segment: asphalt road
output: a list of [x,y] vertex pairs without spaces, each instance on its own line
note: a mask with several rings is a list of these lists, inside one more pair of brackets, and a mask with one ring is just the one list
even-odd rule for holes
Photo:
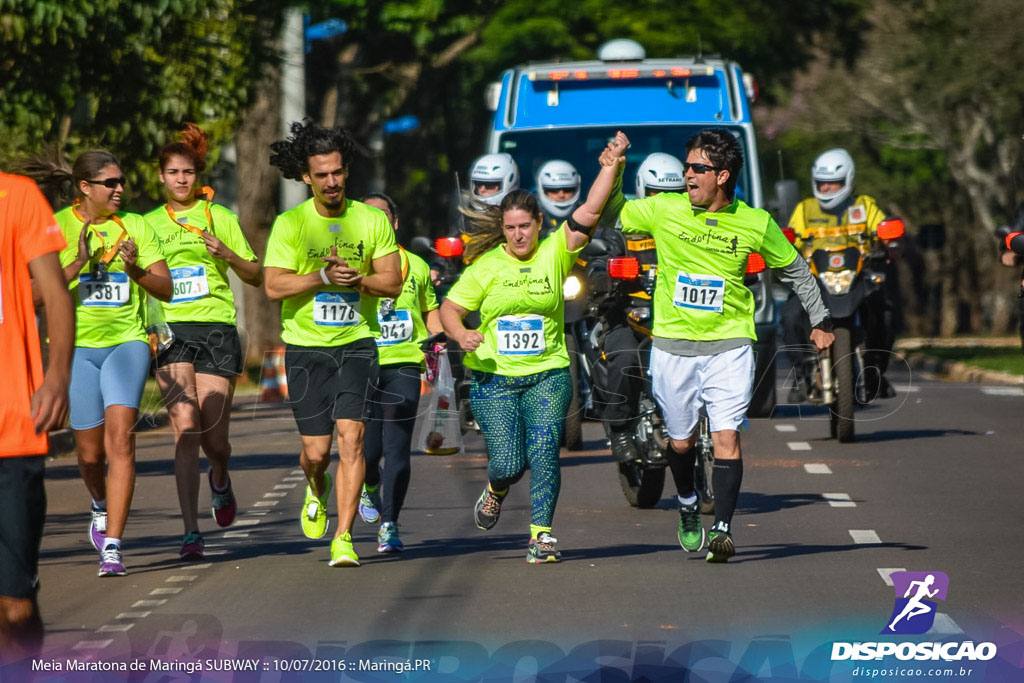
[[[412,485],[400,520],[405,553],[377,555],[374,527],[356,520],[354,535],[360,568],[329,568],[328,540],[310,541],[298,525],[304,482],[297,463],[298,440],[290,413],[281,406],[240,405],[233,415],[232,477],[241,508],[234,527],[221,531],[206,512],[201,521],[209,553],[204,564],[183,564],[177,557],[182,531],[172,473],[172,436],[166,428],[138,435],[138,481],[125,541],[126,578],[97,578],[98,557],[86,538],[89,499],[72,458],[57,459],[48,466],[49,510],[40,571],[47,641],[37,669],[48,664],[142,662],[137,672],[96,674],[100,679],[173,680],[209,680],[396,680],[394,671],[415,666],[407,678],[464,680],[542,677],[546,680],[681,680],[686,669],[694,680],[854,680],[854,662],[829,662],[832,641],[880,641],[895,598],[889,575],[893,570],[944,571],[951,583],[929,633],[911,639],[992,641],[1000,650],[995,660],[950,664],[972,668],[967,680],[1015,680],[1021,672],[1024,628],[1020,487],[1024,474],[1019,439],[1024,390],[1014,387],[943,383],[896,370],[897,397],[858,411],[857,443],[842,445],[830,439],[826,413],[806,406],[780,406],[774,418],[754,421],[742,437],[746,473],[733,528],[738,554],[726,565],[706,564],[703,552],[687,554],[678,547],[670,477],[658,507],[636,510],[626,504],[599,423],[585,424],[586,451],[562,454],[563,485],[554,527],[563,562],[530,566],[525,560],[529,513],[527,481],[513,488],[493,531],[477,530],[470,511],[485,482],[486,464],[480,436],[469,435],[464,453],[453,456],[414,456]],[[153,658],[176,662],[177,672],[153,671]],[[38,680],[72,680],[67,670],[36,674]],[[253,658],[256,671],[237,673],[216,669],[244,667]]]

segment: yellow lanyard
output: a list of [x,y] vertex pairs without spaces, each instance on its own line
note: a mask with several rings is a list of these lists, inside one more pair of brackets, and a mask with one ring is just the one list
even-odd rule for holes
[[[209,232],[213,233],[213,222],[210,207],[214,194],[214,190],[208,186],[204,186],[196,196],[205,196],[205,201],[204,210]],[[186,222],[178,222],[174,211],[168,202],[165,206],[165,208],[169,216],[174,223],[178,224],[181,228],[190,232],[201,238],[204,232],[201,228],[191,225]]]
[[81,221],[93,231],[100,239],[103,245],[103,249],[100,261],[104,266],[109,265],[117,255],[118,248],[128,235],[128,233],[123,223],[116,214],[111,214],[108,218],[121,228],[121,232],[113,246],[106,250],[106,241],[103,234],[99,232],[98,228],[94,225],[81,214],[78,208],[81,203],[81,199],[76,199],[72,207],[73,213],[76,218]]

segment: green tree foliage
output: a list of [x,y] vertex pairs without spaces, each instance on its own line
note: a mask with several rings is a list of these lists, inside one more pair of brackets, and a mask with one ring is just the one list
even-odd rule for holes
[[1009,0],[977,0],[966,13],[962,4],[947,0],[875,0],[866,16],[870,23],[861,56],[851,65],[834,65],[824,56],[798,80],[784,112],[776,112],[764,130],[778,128],[780,146],[799,150],[796,176],[805,181],[813,154],[831,146],[847,146],[857,159],[860,190],[876,194],[890,210],[897,210],[914,226],[926,223],[945,224],[945,250],[924,275],[925,280],[941,283],[942,298],[921,298],[913,308],[933,314],[918,331],[949,333],[987,329],[1006,331],[1016,289],[1013,273],[997,265],[993,229],[1010,218],[1020,197],[1021,134],[1024,130],[1024,85],[1016,71],[1024,56],[1019,3]]
[[[335,115],[365,140],[373,136],[382,120],[405,114],[417,114],[424,126],[414,134],[387,141],[386,164],[388,187],[405,209],[405,227],[422,233],[445,230],[446,198],[451,195],[453,170],[462,173],[474,157],[481,153],[490,113],[483,106],[484,87],[505,69],[533,60],[594,59],[598,47],[611,38],[626,37],[641,42],[651,57],[718,53],[740,61],[771,93],[790,79],[816,47],[845,63],[858,50],[863,0],[794,0],[783,4],[767,0],[749,0],[741,4],[698,0],[682,3],[677,0],[640,0],[626,3],[612,0],[582,0],[573,4],[558,0],[424,0],[420,1],[334,0],[323,7],[324,14],[344,18],[351,28],[344,36],[314,50],[310,79],[316,109],[330,122]],[[352,186],[360,187],[360,174],[369,168],[355,168]]]
[[267,38],[273,36],[273,9],[235,0],[152,0],[148,2],[124,2],[120,0],[1,0],[0,5],[0,62],[3,66],[0,97],[0,161],[39,150],[45,143],[56,142],[72,156],[86,147],[107,147],[122,159],[136,194],[144,188],[156,197],[153,161],[158,147],[172,139],[184,120],[197,122],[212,134],[214,159],[219,145],[232,137],[254,82],[253,74],[260,64],[272,58]]

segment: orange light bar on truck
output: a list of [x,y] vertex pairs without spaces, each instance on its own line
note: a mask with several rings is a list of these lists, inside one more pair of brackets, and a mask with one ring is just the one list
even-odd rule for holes
[[628,280],[632,280],[637,278],[639,274],[639,263],[637,259],[632,257],[618,257],[609,259],[607,263],[609,276],[614,279]]
[[627,67],[612,66],[607,68],[585,69],[562,68],[558,69],[538,69],[527,72],[528,80],[535,82],[562,82],[566,81],[642,79],[649,78],[661,79],[697,77],[703,76],[708,77],[716,75],[712,66],[649,66]]
[[439,256],[447,258],[461,257],[464,251],[464,244],[462,240],[457,237],[448,237],[446,238],[438,238],[435,242],[435,250]]

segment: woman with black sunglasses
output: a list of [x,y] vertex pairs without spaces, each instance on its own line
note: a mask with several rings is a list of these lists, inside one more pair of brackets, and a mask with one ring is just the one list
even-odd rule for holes
[[184,531],[179,557],[187,562],[204,560],[204,543],[198,525],[198,504],[200,485],[199,451],[201,447],[208,457],[212,515],[220,528],[232,525],[238,508],[228,472],[230,454],[229,423],[235,381],[243,369],[244,355],[236,324],[235,302],[227,274],[232,269],[244,283],[258,287],[263,283],[262,268],[242,232],[237,216],[225,207],[212,203],[213,191],[199,180],[206,167],[207,134],[194,124],[187,124],[180,141],[164,146],[159,153],[159,177],[167,203],[146,214],[145,219],[157,235],[169,264],[174,286],[173,299],[162,306],[164,318],[173,333],[173,341],[156,355],[156,375],[175,433],[174,469]]
[[145,292],[163,301],[172,298],[172,280],[157,238],[141,216],[120,210],[126,180],[117,159],[105,150],[91,150],[78,157],[70,169],[62,159],[38,163],[33,174],[45,189],[73,187],[74,203],[55,214],[67,243],[59,258],[76,307],[76,339],[70,388],[70,420],[77,446],[79,468],[92,499],[89,539],[101,555],[99,576],[121,576],[126,573],[120,543],[131,505],[135,482],[135,442],[133,433],[151,357],[145,327]]

